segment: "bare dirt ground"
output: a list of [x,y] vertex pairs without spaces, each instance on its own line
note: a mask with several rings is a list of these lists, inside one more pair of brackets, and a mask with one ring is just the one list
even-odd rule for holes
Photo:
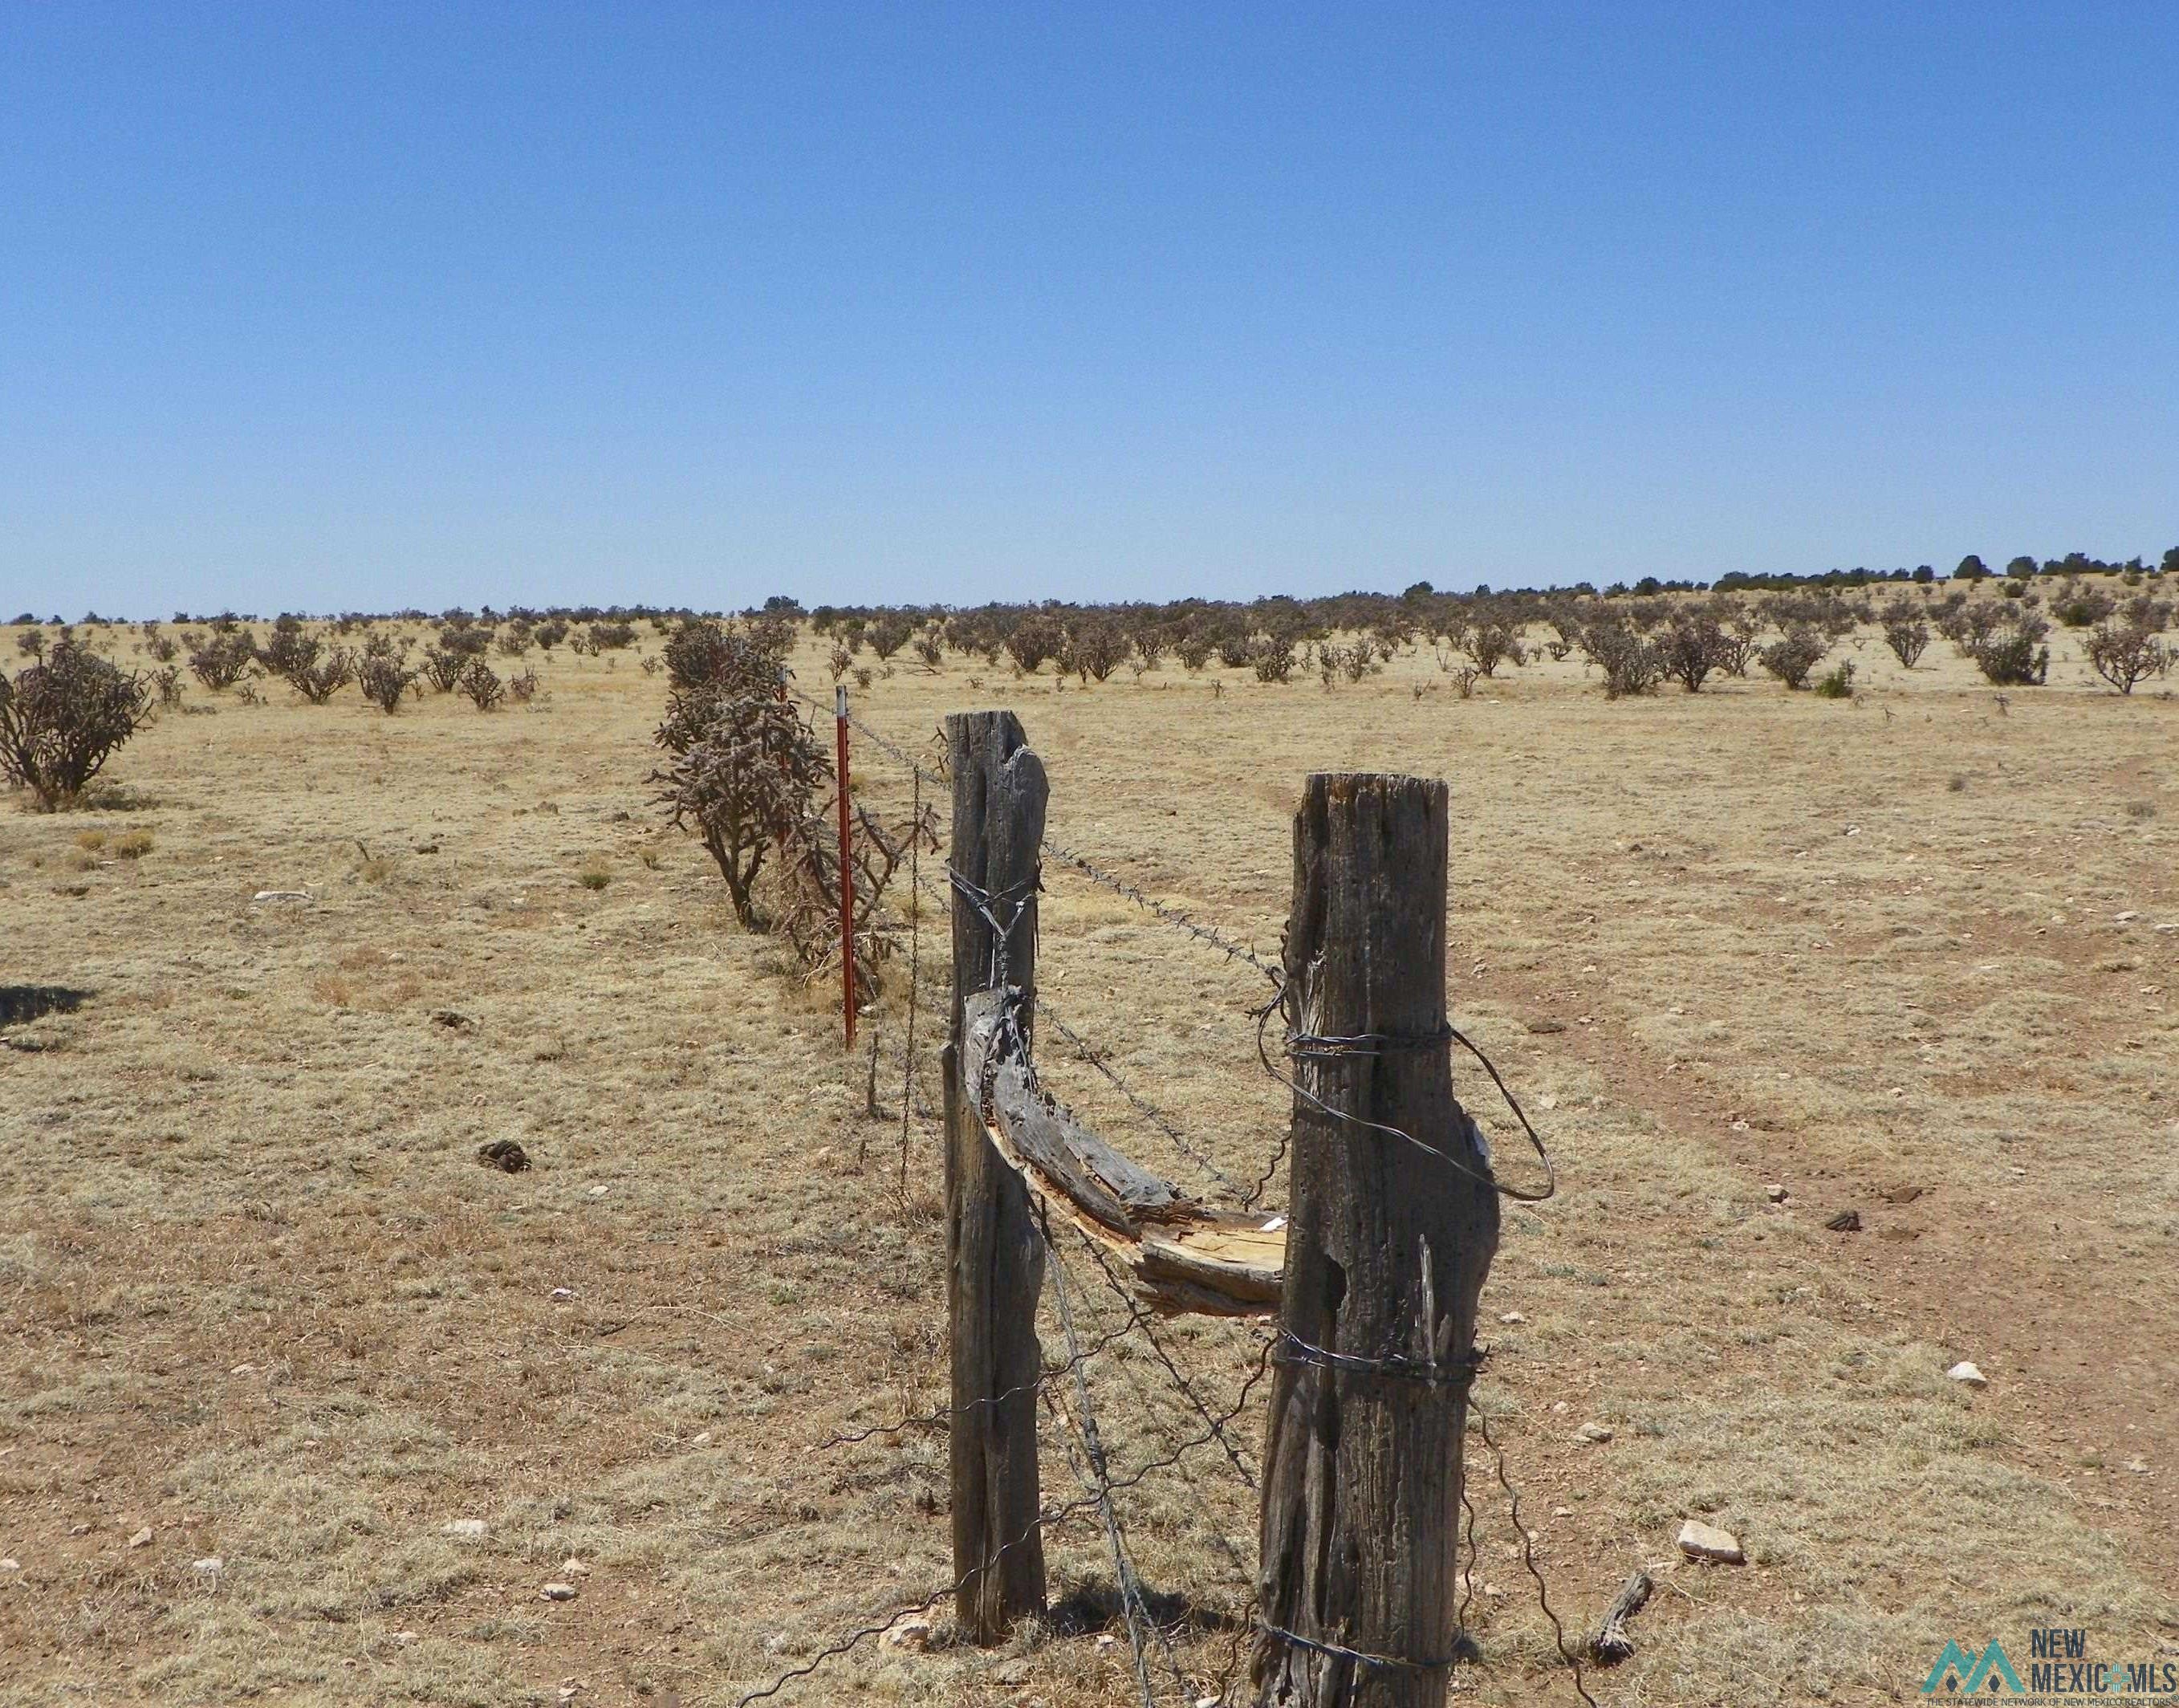
[[[661,684],[629,654],[546,662],[547,702],[486,716],[437,694],[388,719],[345,694],[327,708],[192,692],[113,766],[132,804],[54,816],[0,811],[0,1700],[724,1704],[947,1581],[944,1434],[915,1427],[821,1452],[824,1441],[939,1403],[944,1392],[933,1005],[926,983],[899,1197],[904,965],[879,1016],[878,1121],[829,1000],[732,922],[709,863],[646,803]],[[1505,673],[1461,700],[1424,653],[1336,691],[1165,669],[1087,689],[975,668],[899,667],[856,695],[863,717],[919,750],[945,710],[1013,705],[1051,771],[1053,836],[1271,952],[1290,891],[1288,811],[1308,771],[1387,768],[1446,775],[1454,795],[1453,1006],[1550,1138],[1562,1184],[1550,1205],[1512,1211],[1484,1305],[1491,1354],[1479,1391],[1568,1626],[1586,1627],[1634,1565],[1660,1568],[1634,1661],[1589,1682],[1605,1704],[1908,1700],[1947,1637],[2024,1650],[2030,1626],[2085,1627],[2094,1656],[2179,1659],[2179,703],[2094,692],[2067,636],[2050,687],[1997,698],[1940,643],[1909,673],[1863,635],[1856,701],[1828,703],[1762,680],[1609,705],[1574,662]],[[1047,866],[1041,975],[1048,1009],[1096,1044],[1227,1178],[1253,1180],[1286,1123],[1246,1018],[1261,981],[1068,872]],[[1083,1705],[1136,1700],[1102,1530],[1085,1513],[1051,1537],[1056,1618],[999,1652],[863,1644],[782,1694],[786,1701]],[[1251,1408],[1238,1470],[1213,1443],[1125,1491],[1119,1513],[1159,1607],[1187,1616],[1172,1657],[1190,1700],[1216,1690],[1254,1562]],[[1496,1486],[1479,1476],[1474,1628],[1484,1650],[1455,1700],[1572,1702]],[[1201,1431],[1136,1337],[1087,1366],[1116,1471],[1147,1464]],[[1045,1077],[1151,1167],[1216,1187],[1046,1030]],[[1255,1354],[1247,1328],[1186,1320],[1161,1335],[1215,1407],[1233,1403]],[[1678,1562],[1672,1535],[1692,1515],[1737,1532],[1746,1568]],[[1063,1276],[1087,1340],[1120,1321],[1092,1267]],[[1486,1081],[1455,1064],[1510,1176],[1523,1165]],[[868,790],[904,802],[902,767],[859,746]],[[480,1167],[476,1145],[508,1137],[530,1151],[529,1173]],[[1079,1490],[1051,1420],[1046,1491]],[[1962,1357],[1989,1375],[1979,1392],[1945,1379]]]

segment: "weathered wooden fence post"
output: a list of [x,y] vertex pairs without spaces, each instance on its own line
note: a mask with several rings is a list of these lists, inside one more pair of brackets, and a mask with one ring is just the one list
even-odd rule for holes
[[1040,1535],[1036,1403],[1040,1350],[1035,1332],[1044,1258],[1023,1180],[997,1156],[976,1113],[976,1088],[958,1085],[966,997],[995,986],[1011,985],[1034,999],[1037,876],[1048,789],[1044,770],[1011,711],[954,714],[946,720],[953,794],[952,838],[953,996],[946,1068],[948,1295],[952,1369],[951,1478],[957,1619],[963,1636],[980,1645],[998,1641],[1016,1619],[1046,1610],[1046,1569]]
[[1294,891],[1286,958],[1293,1097],[1286,1275],[1262,1481],[1259,1633],[1251,1676],[1264,1708],[1434,1708],[1446,1701],[1456,1635],[1456,1566],[1466,1402],[1479,1298],[1498,1238],[1498,1206],[1482,1144],[1452,1093],[1446,1002],[1447,796],[1444,783],[1398,776],[1316,774],[1309,778],[1294,829]]

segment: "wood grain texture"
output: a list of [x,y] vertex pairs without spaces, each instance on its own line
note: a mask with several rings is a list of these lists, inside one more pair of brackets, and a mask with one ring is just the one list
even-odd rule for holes
[[[976,892],[1007,899],[981,906],[956,889],[952,909],[954,982],[952,1037],[946,1052],[947,1205],[951,1390],[950,1464],[957,1617],[963,1636],[980,1645],[999,1642],[1016,1620],[1046,1610],[1046,1568],[1038,1518],[1040,1499],[1035,1405],[1041,1355],[1035,1326],[1043,1278],[1044,1250],[1021,1178],[998,1157],[960,1084],[963,1002],[991,982],[1017,985],[1027,1025],[1034,1002],[1036,872],[1046,800],[1046,773],[1010,711],[955,714],[946,720],[953,788],[952,865]],[[994,932],[987,912],[1008,931]]]
[[963,1094],[997,1154],[1051,1214],[1070,1222],[1120,1262],[1146,1306],[1161,1312],[1259,1317],[1276,1309],[1282,1282],[1285,1217],[1273,1211],[1237,1212],[1205,1206],[1123,1156],[1041,1090],[1015,1016],[1020,993],[991,990],[967,1000],[961,1071]]
[[[1478,1300],[1498,1237],[1499,1209],[1484,1155],[1452,1092],[1448,1046],[1433,1042],[1444,1030],[1448,800],[1443,783],[1396,776],[1316,774],[1309,779],[1294,827],[1294,898],[1286,953],[1289,1024],[1314,1036],[1388,1035],[1403,1045],[1381,1052],[1295,1059],[1297,1081],[1339,1115],[1297,1094],[1293,1107],[1292,1187],[1281,1327],[1296,1343],[1354,1359],[1454,1365],[1472,1353]],[[1307,1639],[1403,1662],[1444,1662],[1454,1650],[1456,1544],[1466,1405],[1462,1385],[1284,1359],[1275,1368],[1262,1489],[1260,1593],[1264,1622]],[[1444,1666],[1369,1665],[1265,1632],[1258,1638],[1250,1671],[1259,1704],[1288,1708],[1423,1708],[1445,1701],[1451,1673]],[[1435,1156],[1361,1121],[1396,1128],[1441,1153]]]

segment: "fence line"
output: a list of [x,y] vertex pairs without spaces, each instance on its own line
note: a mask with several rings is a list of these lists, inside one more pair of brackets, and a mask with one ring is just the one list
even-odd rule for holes
[[[907,1613],[928,1610],[995,1568],[998,1559],[1044,1531],[1092,1516],[1109,1552],[1129,1638],[1134,1680],[1146,1708],[1156,1703],[1149,1648],[1155,1642],[1184,1700],[1192,1700],[1168,1631],[1154,1618],[1127,1539],[1117,1497],[1167,1471],[1184,1483],[1221,1546],[1239,1562],[1186,1460],[1214,1442],[1243,1486],[1256,1491],[1260,1480],[1228,1432],[1274,1364],[1404,1375],[1405,1354],[1365,1358],[1313,1344],[1287,1331],[1265,1338],[1230,1407],[1215,1410],[1152,1326],[1150,1314],[1102,1248],[1078,1226],[1076,1230],[1119,1308],[1121,1320],[1084,1339],[1078,1319],[1088,1299],[1071,1288],[1043,1199],[1036,1198],[1034,1228],[1067,1355],[1004,1392],[830,1436],[821,1447],[836,1448],[919,1427],[958,1427],[1033,1388],[1057,1420],[1066,1458],[1084,1488],[1081,1497],[1053,1505],[1039,1502],[1029,1522],[946,1586],[877,1624],[863,1626],[738,1700],[744,1705],[765,1700],[885,1630]],[[1304,1104],[1340,1120],[1402,1140],[1512,1197],[1550,1196],[1550,1157],[1501,1076],[1480,1050],[1448,1025],[1441,1036],[1410,1040],[1378,1033],[1320,1038],[1289,1024],[1284,1051],[1299,1064],[1462,1043],[1482,1063],[1545,1163],[1547,1187],[1534,1195],[1497,1184],[1472,1122],[1485,1171],[1479,1172],[1405,1131],[1335,1107],[1273,1066],[1265,1035],[1271,1015],[1289,1007],[1284,971],[1220,930],[1144,892],[1079,851],[1040,835],[1040,852],[1128,900],[1166,927],[1263,974],[1276,987],[1270,1002],[1246,1011],[1258,1021],[1258,1053],[1263,1068]],[[1158,1409],[1124,1363],[1114,1367],[1141,1405],[1144,1427],[1164,1450],[1116,1475],[1092,1400],[1088,1365],[1138,1333],[1174,1397],[1203,1426],[1197,1433],[1161,1421]],[[1039,1013],[1122,1098],[1224,1194],[1253,1207],[1278,1172],[1293,1129],[1282,1133],[1264,1174],[1247,1194],[1164,1112],[1126,1082],[1095,1044],[1039,998]],[[903,1052],[898,1196],[905,1205],[914,1094],[917,1019],[921,1003],[920,912],[925,896],[947,910],[970,892],[947,854],[948,895],[931,883],[912,850],[908,865],[908,1007]],[[1540,1606],[1583,1702],[1595,1707],[1550,1598],[1500,1446],[1479,1407],[1476,1430],[1490,1449]],[[1251,1582],[1247,1619],[1265,1639],[1366,1665],[1438,1665],[1403,1661],[1288,1629],[1266,1618]],[[841,725],[856,729],[908,772],[915,816],[921,821],[924,783],[947,781],[952,767],[931,769],[842,707]],[[1475,1508],[1463,1485],[1466,1552],[1453,1661],[1478,1659],[1468,1628],[1477,1551]],[[993,976],[1006,977],[1004,945],[1043,884],[1035,865],[1005,924],[979,909],[995,941]],[[1466,1396],[1479,1355],[1445,1367],[1444,1380]],[[1215,1700],[1227,1703],[1243,1637],[1238,1634]],[[1058,1401],[1054,1386],[1064,1380],[1073,1388],[1074,1414]],[[956,1010],[964,992],[956,968]],[[790,689],[815,711],[825,707]]]

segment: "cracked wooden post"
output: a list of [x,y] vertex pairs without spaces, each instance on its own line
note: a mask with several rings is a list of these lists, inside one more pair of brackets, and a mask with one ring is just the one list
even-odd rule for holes
[[952,1376],[950,1434],[952,1542],[957,1618],[962,1636],[980,1645],[999,1642],[1016,1619],[1045,1612],[1047,1590],[1040,1531],[1036,1403],[1040,1352],[1035,1326],[1043,1276],[1043,1251],[1023,1180],[995,1152],[977,1112],[977,1088],[959,1084],[965,999],[996,985],[1020,990],[1024,1019],[1033,1012],[1037,873],[1048,791],[1044,770],[1011,711],[949,715],[946,721],[952,787],[952,870],[960,880],[952,894],[953,996],[946,1068],[948,1298]]
[[[1398,776],[1316,774],[1309,778],[1294,827],[1294,892],[1285,959],[1294,1078],[1286,1275],[1261,1487],[1260,1619],[1250,1672],[1260,1708],[1436,1708],[1446,1701],[1457,1637],[1457,1562],[1466,1392],[1479,1295],[1498,1238],[1498,1206],[1482,1141],[1452,1094],[1446,1000],[1447,797],[1445,783]],[[1441,1154],[1434,1156],[1368,1122],[1397,1129]]]

